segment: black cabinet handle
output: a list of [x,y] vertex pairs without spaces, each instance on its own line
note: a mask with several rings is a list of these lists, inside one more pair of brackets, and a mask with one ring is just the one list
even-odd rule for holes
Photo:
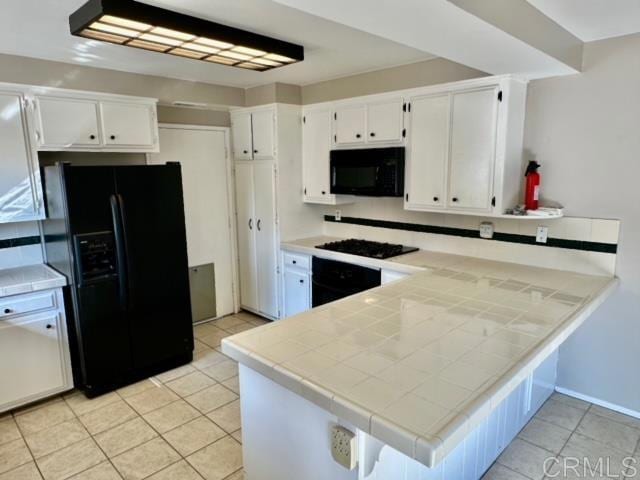
[[257,222],[257,227],[258,231],[261,231],[261,222],[260,218]]
[[253,220],[251,219],[249,219],[248,225],[250,230],[252,230],[253,226]]
[[54,327],[50,324],[47,324],[46,327],[47,329],[51,329]]
[[439,201],[439,197],[435,196],[434,195],[433,200],[434,202],[438,202]]
[[111,135],[110,138],[111,140],[115,140],[116,138],[116,136],[115,135]]
[[4,310],[4,314],[8,314],[12,313],[12,310],[8,308],[5,308]]
[[454,202],[458,202],[458,198],[457,197],[453,197],[452,200]]
[[90,134],[90,139],[93,140],[97,137],[96,136],[92,134],[91,136]]
[[371,137],[375,137],[375,133],[373,132],[371,132],[370,135]]
[[356,134],[356,138],[359,138],[357,139],[361,138],[361,134]]

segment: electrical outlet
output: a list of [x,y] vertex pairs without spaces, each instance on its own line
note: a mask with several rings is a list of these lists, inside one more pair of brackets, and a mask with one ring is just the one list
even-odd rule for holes
[[547,243],[548,229],[548,227],[544,226],[538,226],[537,231],[536,238],[536,242],[541,243]]
[[335,220],[337,221],[341,221],[341,210],[336,210],[335,213]]
[[493,238],[494,232],[494,227],[493,223],[489,222],[482,222],[479,227],[480,235],[481,238],[489,239]]
[[356,434],[345,428],[339,425],[334,425],[331,434],[331,443],[333,459],[339,464],[349,470],[356,468],[358,460],[357,441]]

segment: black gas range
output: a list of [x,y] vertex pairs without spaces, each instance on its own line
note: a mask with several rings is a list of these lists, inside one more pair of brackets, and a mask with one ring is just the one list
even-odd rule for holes
[[355,239],[349,239],[327,243],[322,245],[318,245],[316,248],[355,255],[378,259],[385,259],[416,251],[418,248],[405,246],[398,244],[394,244]]

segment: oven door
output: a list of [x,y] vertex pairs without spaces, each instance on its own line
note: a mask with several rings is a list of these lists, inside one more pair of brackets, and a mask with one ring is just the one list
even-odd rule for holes
[[342,262],[313,257],[312,264],[313,275],[312,280],[312,306],[315,307],[329,303],[381,285],[381,272],[378,270]]

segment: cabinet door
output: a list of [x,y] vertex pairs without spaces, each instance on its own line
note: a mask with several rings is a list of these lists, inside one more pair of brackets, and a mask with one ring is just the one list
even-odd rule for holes
[[303,124],[303,149],[302,153],[303,163],[304,191],[305,201],[325,203],[330,197],[330,165],[329,161],[331,145],[331,110],[326,110],[305,113],[305,120]]
[[153,147],[157,139],[157,125],[155,119],[155,108],[150,105],[112,102],[101,102],[101,106],[104,141],[105,145],[109,147],[139,147],[148,148]]
[[247,113],[241,113],[233,116],[231,121],[234,158],[241,160],[249,160],[253,158],[252,153],[253,149],[252,140],[252,121],[251,114]]
[[0,406],[20,401],[27,402],[44,396],[48,393],[65,387],[67,375],[64,348],[64,338],[60,314],[56,311],[46,313],[16,317],[11,320],[0,321],[0,382],[3,386],[0,390]]
[[309,273],[291,269],[285,269],[284,274],[284,300],[285,298],[284,313],[285,317],[292,316],[310,309],[310,296]]
[[101,142],[98,118],[98,102],[87,100],[44,97],[37,98],[40,126],[40,146],[47,148],[59,148],[100,146]]
[[497,114],[497,87],[479,90],[455,93],[452,100],[451,152],[448,203],[448,207],[458,209],[489,210],[491,206],[491,198],[493,191]]
[[334,121],[335,141],[336,145],[341,145],[360,144],[365,142],[365,124],[366,108],[363,104],[350,106],[338,107],[334,113]]
[[253,165],[246,163],[237,163],[235,167],[236,197],[238,241],[239,273],[241,305],[258,311],[258,300],[257,293],[258,289],[257,276],[255,230],[256,224],[254,213],[254,192]]
[[258,285],[258,299],[259,311],[264,314],[276,318],[278,317],[278,290],[276,221],[275,184],[274,165],[270,162],[253,164],[254,172],[256,235],[256,249]]
[[443,207],[446,201],[446,173],[449,149],[450,94],[439,95],[411,98],[411,117],[406,178],[407,192],[406,204],[407,208],[415,207],[419,209],[421,207],[434,208]]
[[367,108],[367,143],[388,142],[402,142],[403,118],[403,98],[395,98],[387,101],[369,104]]
[[0,223],[42,219],[43,214],[40,178],[34,151],[28,131],[27,115],[23,105],[24,98],[20,93],[0,91],[0,145]]
[[273,159],[275,154],[275,141],[274,137],[275,123],[275,118],[273,110],[254,112],[251,120],[252,124],[253,144],[253,158],[257,160]]

